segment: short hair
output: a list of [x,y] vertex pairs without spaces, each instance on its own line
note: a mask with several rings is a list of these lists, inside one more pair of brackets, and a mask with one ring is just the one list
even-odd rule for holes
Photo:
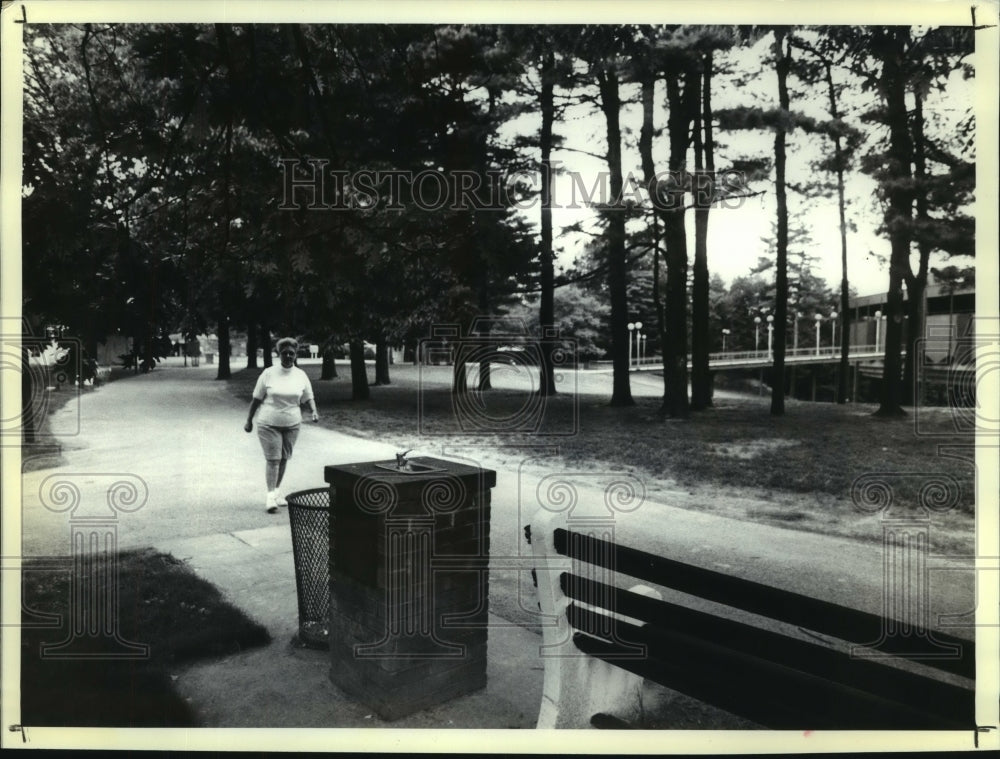
[[276,344],[276,350],[280,353],[282,349],[287,346],[291,348],[296,351],[298,350],[298,343],[296,339],[290,337],[286,337],[278,340]]

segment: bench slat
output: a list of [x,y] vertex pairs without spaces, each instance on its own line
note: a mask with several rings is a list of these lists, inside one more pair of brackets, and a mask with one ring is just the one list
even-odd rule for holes
[[932,631],[933,641],[940,646],[940,656],[927,656],[928,640],[918,635],[885,636],[886,625],[892,621],[898,629],[905,629],[902,623],[862,611],[677,561],[557,527],[553,533],[553,547],[562,555],[615,572],[774,619],[893,655],[911,658],[938,669],[972,679],[976,678],[974,643],[937,631]]
[[[636,644],[644,646],[648,659],[669,661],[680,651],[703,645],[709,645],[761,661],[775,661],[782,667],[868,693],[921,714],[931,705],[940,718],[956,725],[971,720],[975,712],[975,691],[884,665],[876,661],[854,659],[846,652],[666,602],[606,586],[598,591],[614,593],[614,612],[645,621],[647,625],[641,628],[572,604],[566,611],[569,624],[586,635],[602,638],[616,647],[614,664],[621,666],[623,657],[636,658]],[[566,578],[566,587],[580,589],[579,578]],[[592,599],[591,588],[583,588]]]
[[[616,625],[621,637],[629,641],[641,641],[647,645],[647,656],[642,659],[621,657],[622,646],[614,641],[577,632],[573,639],[579,650],[683,693],[774,729],[936,729],[973,729],[975,711],[969,710],[967,719],[956,719],[938,712],[939,703],[928,703],[926,709],[899,703],[769,661],[689,636],[677,635],[660,628],[640,627],[619,621]],[[605,621],[587,618],[595,613],[577,608],[573,613],[581,627],[595,629]]]

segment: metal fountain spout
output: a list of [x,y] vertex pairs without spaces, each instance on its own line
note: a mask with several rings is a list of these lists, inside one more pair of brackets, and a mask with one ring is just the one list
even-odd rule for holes
[[392,472],[409,475],[419,475],[437,473],[445,470],[426,463],[418,463],[407,459],[406,456],[410,453],[412,449],[395,454],[396,459],[394,463],[390,461],[379,463],[375,463],[373,466]]

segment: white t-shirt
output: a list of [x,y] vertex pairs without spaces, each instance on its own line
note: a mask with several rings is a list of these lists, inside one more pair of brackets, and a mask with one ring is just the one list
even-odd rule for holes
[[258,424],[280,427],[288,427],[300,424],[302,420],[300,405],[314,398],[310,380],[303,370],[293,366],[287,369],[279,365],[274,365],[261,372],[253,392],[253,398],[262,401],[257,417]]

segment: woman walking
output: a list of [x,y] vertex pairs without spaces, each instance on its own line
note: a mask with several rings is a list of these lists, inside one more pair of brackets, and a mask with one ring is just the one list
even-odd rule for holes
[[265,506],[267,513],[276,513],[279,506],[287,505],[286,499],[277,492],[285,472],[287,460],[291,457],[302,419],[300,404],[308,403],[313,423],[319,420],[310,380],[304,372],[294,365],[299,343],[294,339],[285,337],[276,342],[281,364],[266,368],[258,378],[244,429],[248,433],[252,431],[254,414],[260,409],[257,422],[259,438],[266,462],[265,474],[267,491]]

